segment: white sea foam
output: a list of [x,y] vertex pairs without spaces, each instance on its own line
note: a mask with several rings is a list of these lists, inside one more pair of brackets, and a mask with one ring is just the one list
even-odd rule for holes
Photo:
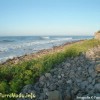
[[[77,41],[79,38],[79,40],[83,37],[78,38],[80,37],[75,38],[75,36],[73,40],[73,37],[69,36],[71,37],[67,37],[51,36],[40,36],[36,37],[34,36],[32,37],[10,37],[12,38],[8,37],[4,37],[2,38],[1,36],[0,40],[3,42],[0,42],[0,62],[1,60],[4,61],[10,58],[11,60],[13,57],[20,56],[26,54],[27,54],[38,51],[43,49],[47,49],[52,47],[54,46],[58,46],[64,43],[71,41]],[[5,40],[9,40],[10,41],[5,41]],[[12,41],[13,39],[13,42],[8,42],[11,41]]]
[[12,44],[4,45],[0,47],[0,52],[5,52],[17,49],[26,48],[30,46],[42,45],[45,44],[56,43],[60,41],[63,41],[72,40],[72,38],[56,38],[52,40],[44,40],[34,41],[28,42],[24,43],[26,42],[19,44]]
[[7,57],[0,58],[0,63],[2,63],[9,59],[12,59],[17,56],[13,55],[9,55],[11,56],[5,56]]
[[72,40],[74,38],[71,37],[67,38],[54,38],[60,41],[65,40]]
[[44,36],[40,38],[44,39],[50,39],[50,37],[48,36]]

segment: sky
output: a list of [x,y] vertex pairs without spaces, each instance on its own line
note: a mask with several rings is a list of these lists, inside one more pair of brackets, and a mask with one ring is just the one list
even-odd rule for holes
[[94,33],[100,29],[100,0],[0,0],[0,36],[15,36],[22,35],[20,36],[35,35],[93,35]]

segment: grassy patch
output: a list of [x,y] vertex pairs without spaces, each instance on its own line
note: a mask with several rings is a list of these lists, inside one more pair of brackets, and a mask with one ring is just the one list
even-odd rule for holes
[[24,85],[31,84],[35,83],[37,79],[38,79],[40,75],[48,71],[56,65],[59,64],[64,61],[67,57],[78,56],[80,53],[85,52],[89,49],[94,47],[100,45],[100,41],[98,40],[93,39],[89,40],[86,40],[82,42],[78,43],[75,43],[70,45],[66,48],[64,48],[64,50],[60,52],[51,54],[48,54],[40,58],[29,60],[31,61],[23,62],[20,64],[8,66],[4,65],[0,67],[0,93],[12,93],[10,92],[18,93],[20,92]]

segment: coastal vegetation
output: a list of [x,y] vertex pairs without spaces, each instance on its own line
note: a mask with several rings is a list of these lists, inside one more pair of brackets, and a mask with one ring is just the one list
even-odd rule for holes
[[64,50],[63,51],[57,52],[55,52],[51,54],[47,54],[43,56],[40,58],[34,59],[34,58],[29,61],[23,61],[22,63],[9,65],[9,66],[5,64],[4,65],[0,65],[0,93],[19,93],[23,87],[24,86],[28,84],[33,84],[38,80],[40,75],[43,74],[53,68],[57,65],[64,61],[65,60],[69,57],[74,57],[80,55],[81,53],[85,53],[87,50],[99,45],[100,45],[100,41],[95,39],[89,39],[91,40],[86,40],[79,42],[71,44],[67,47],[62,49]]

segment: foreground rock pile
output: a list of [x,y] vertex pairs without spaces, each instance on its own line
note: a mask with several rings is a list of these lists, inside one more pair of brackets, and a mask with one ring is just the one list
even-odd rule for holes
[[[46,73],[40,77],[39,81],[36,84],[32,85],[27,85],[23,88],[22,93],[34,93],[36,96],[36,98],[32,100],[76,100],[77,100],[77,96],[78,97],[95,96],[100,97],[100,47],[97,47],[90,50],[85,54],[83,54],[77,57],[73,58],[67,58],[66,61],[57,66],[53,67],[55,68],[50,71],[51,72]],[[27,98],[29,99],[17,99],[20,100],[30,100],[32,99]]]

